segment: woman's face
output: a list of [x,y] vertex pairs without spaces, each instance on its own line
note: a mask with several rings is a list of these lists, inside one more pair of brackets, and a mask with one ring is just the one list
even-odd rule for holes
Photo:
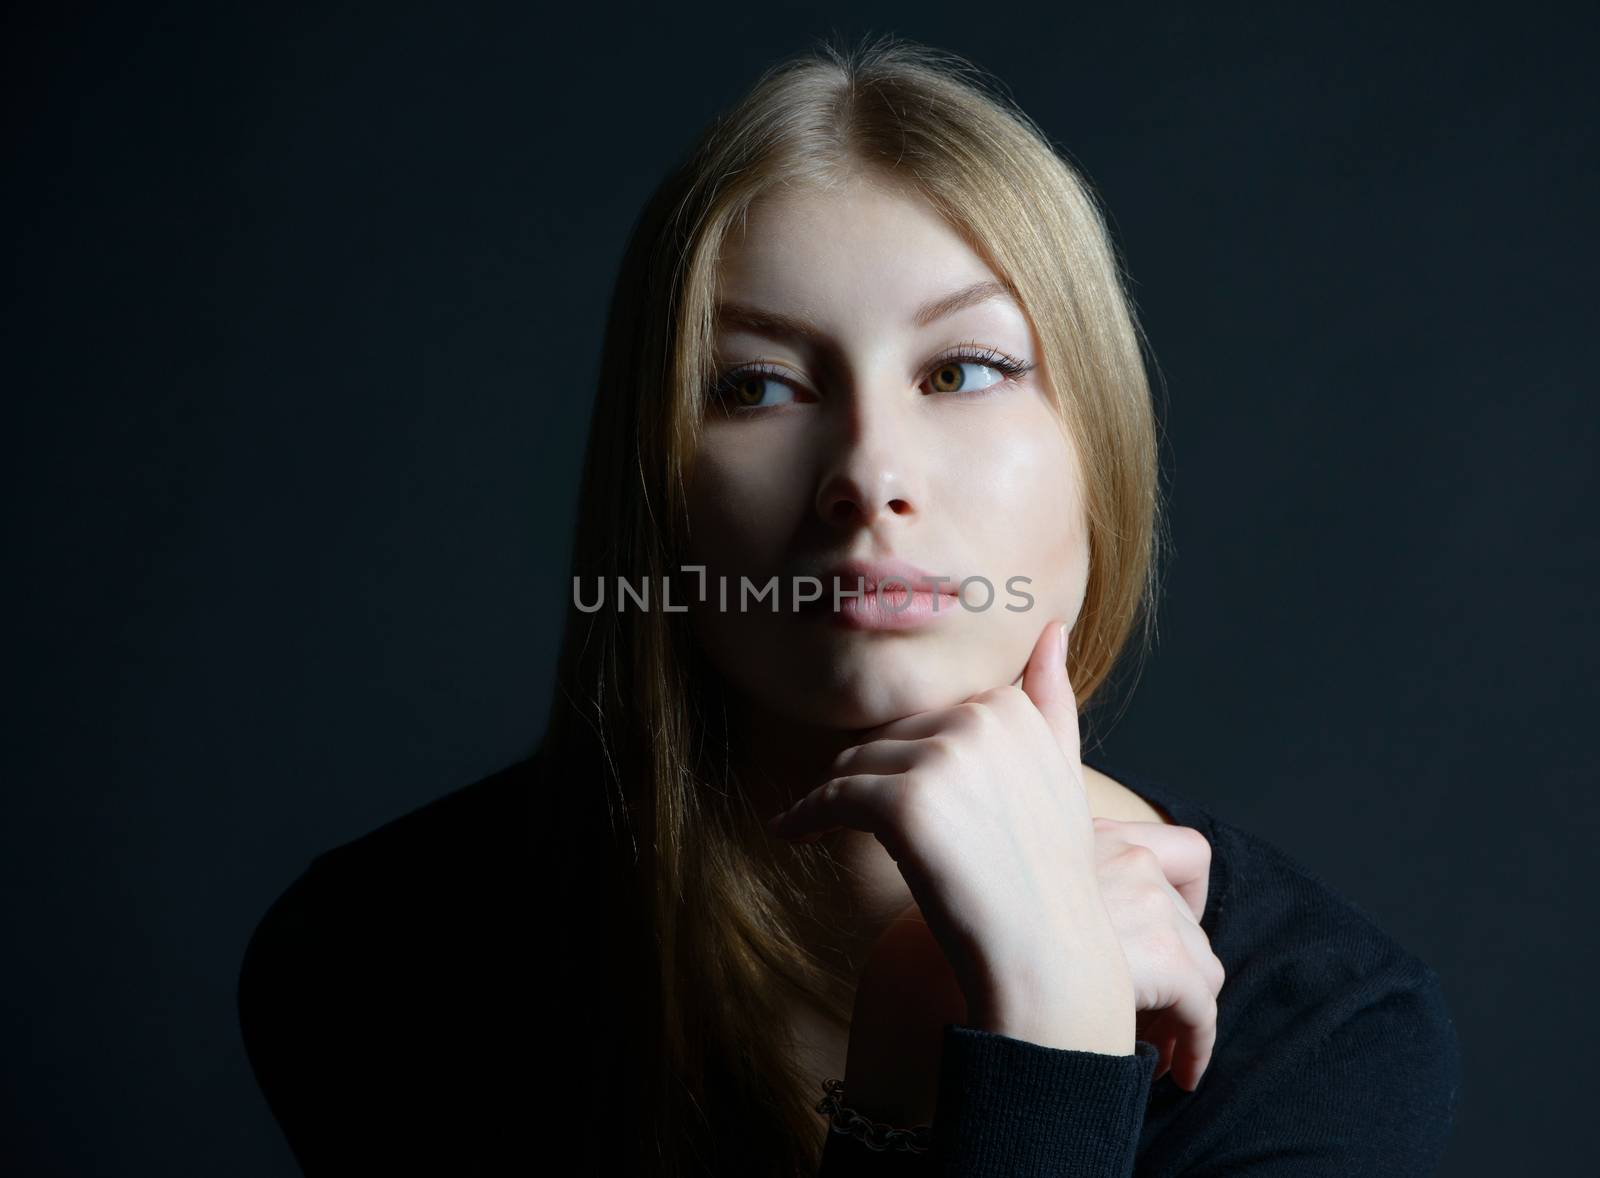
[[[695,602],[696,574],[686,576],[694,627],[710,659],[735,689],[779,718],[829,727],[862,728],[953,703],[1018,678],[1043,627],[1053,619],[1075,620],[1085,592],[1088,561],[1077,454],[1053,409],[1035,335],[1024,312],[1003,293],[939,307],[941,301],[997,276],[929,204],[863,180],[834,191],[790,190],[759,200],[720,258],[716,393],[712,392],[689,486],[690,563],[705,566],[704,603]],[[904,561],[955,585],[978,576],[992,586],[992,602],[981,581],[969,581],[964,597],[908,598],[893,584],[884,593],[882,611],[834,610],[832,566],[850,559]],[[796,611],[794,601],[817,592],[805,575],[822,581],[820,601]],[[754,596],[776,576],[778,599]],[[860,586],[853,572],[837,588],[852,593]],[[719,577],[727,587],[727,607],[720,607]],[[1008,376],[1011,361],[1028,369]]]

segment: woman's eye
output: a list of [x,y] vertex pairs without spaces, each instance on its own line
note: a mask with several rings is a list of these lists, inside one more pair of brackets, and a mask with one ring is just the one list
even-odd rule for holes
[[[734,412],[763,410],[804,400],[815,400],[815,396],[805,392],[783,377],[763,368],[734,372],[713,387],[712,396],[726,411]],[[925,380],[931,392],[973,394],[987,390],[1027,371],[1031,365],[998,355],[992,358],[958,358],[947,360],[934,369]]]
[[[735,408],[751,409],[768,407],[793,400],[793,388],[765,372],[751,372],[736,375],[722,385],[722,399]],[[769,395],[774,389],[778,396],[769,399]]]
[[951,361],[941,365],[933,371],[928,381],[935,392],[979,391],[1000,382],[1006,375],[997,368],[987,363],[975,361]]

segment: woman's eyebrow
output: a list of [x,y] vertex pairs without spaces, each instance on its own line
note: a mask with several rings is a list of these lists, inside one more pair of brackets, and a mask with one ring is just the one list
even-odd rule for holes
[[919,309],[912,319],[917,326],[925,326],[967,307],[996,298],[1006,299],[1015,305],[1017,301],[1011,291],[1000,282],[986,278],[929,302]]
[[[741,329],[772,338],[799,338],[818,345],[826,344],[826,333],[806,319],[773,311],[767,311],[728,301],[719,301],[714,312],[717,326],[727,329]],[[913,325],[923,327],[965,308],[999,297],[1016,304],[1015,296],[1005,285],[992,279],[984,279],[931,300],[918,309],[912,317]]]

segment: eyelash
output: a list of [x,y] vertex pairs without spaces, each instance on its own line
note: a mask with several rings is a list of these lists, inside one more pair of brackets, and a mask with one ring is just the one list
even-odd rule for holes
[[[984,347],[973,340],[957,346],[931,363],[927,371],[929,375],[946,365],[962,362],[977,363],[991,367],[1001,373],[1002,379],[973,392],[951,394],[972,398],[980,397],[993,393],[1014,382],[1035,367],[1034,363],[1022,361],[992,347]],[[723,375],[714,382],[711,391],[711,399],[721,401],[726,397],[732,384],[741,379],[754,376],[770,377],[780,380],[789,380],[787,373],[759,362],[739,367]],[[733,412],[741,415],[760,414],[783,408],[783,404],[763,407],[738,406],[733,408]]]

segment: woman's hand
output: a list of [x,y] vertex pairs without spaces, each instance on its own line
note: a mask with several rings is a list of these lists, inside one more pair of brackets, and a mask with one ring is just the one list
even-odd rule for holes
[[843,826],[872,833],[894,858],[929,929],[943,951],[966,1003],[969,1025],[1047,1046],[1130,1055],[1137,1031],[1134,981],[1099,886],[1097,840],[1081,772],[1075,699],[1066,672],[1066,625],[1046,625],[1031,656],[1021,685],[990,689],[954,707],[909,716],[872,730],[868,740],[839,754],[829,779],[771,824],[774,835],[808,841]]
[[[1210,845],[1196,829],[1157,822],[1134,822],[1095,817],[1096,853],[1101,891],[1129,962],[1136,994],[1140,1038],[1157,1046],[1161,1054],[1154,1080],[1165,1074],[1177,1059],[1175,1082],[1192,1091],[1208,1063],[1216,1036],[1213,1000],[1225,976],[1202,931],[1192,925],[1205,913],[1211,856]],[[965,1000],[948,962],[914,903],[893,919],[875,941],[858,980],[845,1077],[851,1104],[899,1125],[928,1123],[935,1107],[943,1027],[948,1024],[970,1025]],[[1130,845],[1142,846],[1155,856],[1162,879],[1151,879],[1147,855],[1127,852]]]
[[1226,974],[1199,922],[1205,907],[1211,859],[1211,845],[1199,831],[1183,826],[1095,817],[1096,848],[1100,892],[1132,972],[1139,1015],[1138,1037],[1157,1046],[1161,1053],[1154,1079],[1172,1069],[1176,1084],[1192,1092],[1209,1063],[1216,1038],[1216,1000]]

